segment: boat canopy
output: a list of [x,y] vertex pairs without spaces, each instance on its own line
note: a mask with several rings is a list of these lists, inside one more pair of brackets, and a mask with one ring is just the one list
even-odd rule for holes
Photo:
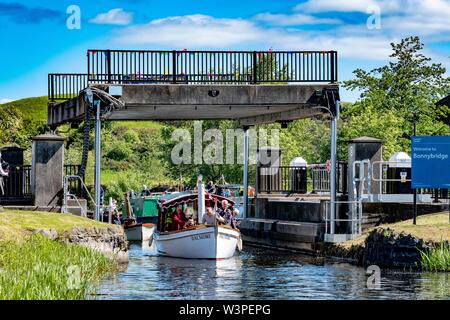
[[[193,193],[189,194],[185,194],[181,196],[167,200],[160,199],[160,205],[159,203],[160,210],[162,210],[171,208],[175,207],[179,205],[183,205],[189,203],[197,202],[198,200],[198,194],[196,193]],[[226,199],[233,207],[235,202],[225,197],[214,194],[206,193],[205,201],[214,201],[216,198],[219,202]]]

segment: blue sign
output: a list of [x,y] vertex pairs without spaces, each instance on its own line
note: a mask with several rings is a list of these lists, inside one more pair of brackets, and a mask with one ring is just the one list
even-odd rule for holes
[[412,188],[450,188],[450,136],[413,136],[412,139],[411,149],[412,167]]

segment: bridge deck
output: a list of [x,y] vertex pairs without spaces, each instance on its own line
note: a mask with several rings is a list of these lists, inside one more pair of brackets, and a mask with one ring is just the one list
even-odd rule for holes
[[337,52],[330,51],[186,51],[87,50],[87,74],[49,74],[49,102],[48,124],[54,126],[68,122],[80,121],[83,117],[85,108],[85,101],[79,94],[89,86],[105,88],[119,87],[124,107],[107,115],[110,120],[184,120],[207,119],[238,119],[242,125],[250,125],[259,123],[280,122],[313,116],[323,111],[316,106],[325,106],[332,110],[338,97],[337,74]]
[[[281,122],[314,116],[325,112],[317,106],[324,105],[324,90],[339,90],[336,84],[270,85],[211,85],[151,84],[141,85],[121,85],[121,98],[125,106],[106,115],[109,120],[175,120],[230,119],[239,120],[242,125],[251,125],[263,123]],[[54,126],[68,122],[76,122],[83,119],[85,110],[85,100],[80,96],[64,102],[55,104],[49,104],[48,124]]]

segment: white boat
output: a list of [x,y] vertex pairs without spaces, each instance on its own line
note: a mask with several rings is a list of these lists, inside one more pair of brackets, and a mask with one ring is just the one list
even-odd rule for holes
[[151,223],[144,223],[142,224],[136,224],[132,225],[124,226],[124,230],[128,241],[149,241],[151,238],[156,228],[156,225]]
[[241,240],[239,231],[226,226],[198,226],[191,229],[162,233],[156,232],[153,238],[156,243],[157,253],[160,255],[180,258],[203,259],[227,259],[232,257]]
[[[235,253],[236,248],[242,251],[242,243],[240,231],[227,226],[208,226],[201,224],[201,219],[205,210],[205,200],[212,207],[215,200],[219,202],[227,198],[204,192],[203,184],[199,183],[198,188],[198,194],[185,195],[160,204],[160,212],[158,218],[158,226],[152,238],[155,242],[158,255],[179,258],[202,259],[224,259],[231,258]],[[185,205],[193,204],[193,208],[197,207],[197,225],[192,227],[175,231],[166,231],[165,220],[167,215],[180,204]],[[235,203],[227,199],[232,206]]]

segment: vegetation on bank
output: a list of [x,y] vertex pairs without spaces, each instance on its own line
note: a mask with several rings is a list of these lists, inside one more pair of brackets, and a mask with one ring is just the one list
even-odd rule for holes
[[370,228],[364,231],[362,235],[353,240],[349,240],[341,244],[344,248],[349,248],[353,245],[360,245],[364,243],[367,237],[374,229],[379,228],[390,229],[397,233],[411,234],[414,238],[422,239],[427,242],[431,241],[439,244],[441,240],[450,241],[449,213],[445,212],[440,213],[421,215],[417,217],[415,226],[411,219],[390,224],[382,224],[376,227]]
[[22,242],[11,241],[0,242],[0,300],[45,300],[86,299],[89,294],[93,293],[93,283],[107,273],[116,270],[117,265],[101,253],[80,245],[63,243],[51,240],[41,235],[26,236]]
[[11,210],[6,210],[1,212],[0,213],[0,221],[3,221],[0,225],[0,241],[5,241],[12,240],[18,242],[22,241],[25,236],[29,235],[36,230],[48,230],[52,229],[61,234],[76,227],[81,228],[105,228],[120,227],[109,225],[93,220],[69,214],[65,214],[46,212],[31,211]]
[[[421,240],[425,243],[431,243],[435,245],[430,248],[420,251],[420,263],[423,270],[430,271],[450,271],[450,238],[449,215],[448,211],[440,213],[421,215],[417,217],[416,225],[414,225],[412,219],[390,224],[385,224],[365,230],[363,234],[354,240],[349,240],[339,245],[339,248],[343,250],[344,256],[348,253],[358,251],[358,248],[364,247],[370,234],[377,229],[388,230],[396,234],[401,234],[410,235],[416,239]],[[341,252],[339,250],[334,252]]]
[[421,251],[421,264],[423,269],[427,271],[443,271],[450,272],[450,246],[449,242],[444,242],[442,239],[439,244],[432,248],[426,251]]
[[62,241],[52,240],[39,234],[33,234],[37,230],[55,230],[61,235],[75,227],[82,228],[112,228],[108,225],[88,219],[67,214],[40,212],[14,211],[0,212],[0,219],[2,223],[0,227],[0,299],[84,299],[94,292],[93,284],[107,273],[117,271],[117,263],[111,260],[99,252],[83,246]]

